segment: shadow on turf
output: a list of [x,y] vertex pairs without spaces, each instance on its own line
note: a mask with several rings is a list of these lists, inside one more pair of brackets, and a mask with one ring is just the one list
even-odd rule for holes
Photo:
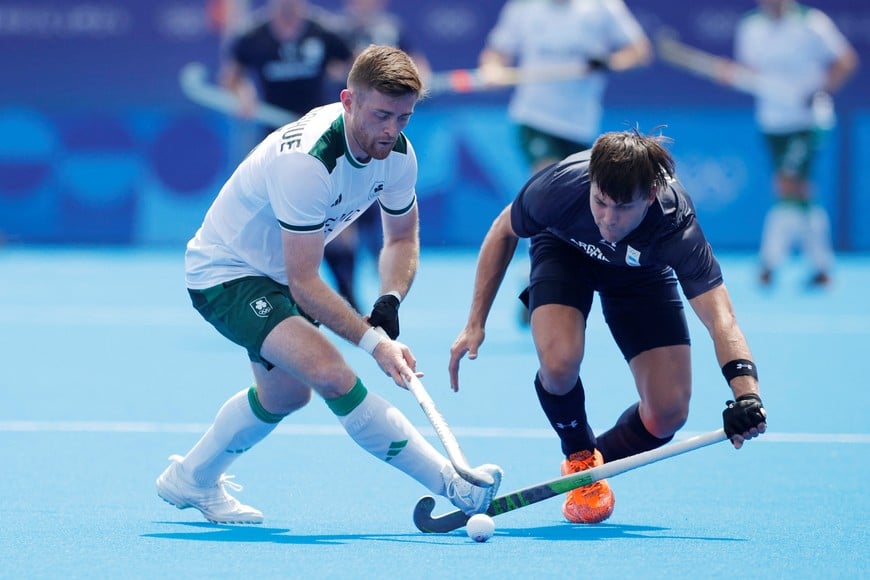
[[[183,526],[186,530],[180,531],[142,534],[142,537],[173,540],[249,543],[268,542],[282,544],[334,545],[362,541],[378,541],[408,543],[453,543],[457,539],[468,540],[463,529],[444,534],[426,534],[419,532],[384,534],[293,534],[289,528],[277,528],[258,526],[241,526],[214,524],[203,522],[164,522],[154,522],[163,525]],[[740,538],[718,537],[667,534],[669,528],[660,527],[604,524],[590,526],[562,523],[550,526],[523,528],[499,528],[494,536],[557,541],[594,541],[620,539],[671,539],[728,542],[742,542],[747,540]]]
[[566,522],[548,526],[542,526],[527,528],[499,528],[494,535],[501,536],[536,539],[552,541],[592,541],[622,539],[669,539],[732,542],[746,542],[745,538],[720,537],[689,535],[678,535],[670,534],[670,528],[652,526],[609,524],[586,525],[582,524],[571,524]]
[[259,543],[264,542],[293,545],[329,545],[342,544],[364,540],[409,543],[431,543],[428,536],[418,532],[387,534],[293,534],[290,528],[276,528],[260,526],[223,525],[204,522],[172,522],[164,521],[155,523],[163,525],[184,526],[195,531],[183,531],[142,534],[141,537],[174,540],[246,543]]

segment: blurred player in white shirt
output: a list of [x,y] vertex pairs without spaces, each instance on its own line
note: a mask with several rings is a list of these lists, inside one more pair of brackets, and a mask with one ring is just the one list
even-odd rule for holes
[[646,34],[622,0],[511,0],[504,6],[479,58],[485,76],[498,78],[500,68],[512,65],[532,71],[562,65],[588,66],[588,73],[572,79],[546,82],[525,82],[518,85],[511,98],[509,114],[520,127],[522,146],[534,173],[576,151],[588,149],[599,134],[602,114],[602,101],[609,71],[623,71],[647,64],[651,58],[651,47]]
[[[504,6],[479,58],[482,77],[497,85],[507,67],[514,66],[530,71],[532,78],[536,71],[556,70],[560,67],[586,69],[586,73],[560,80],[522,82],[517,85],[509,104],[509,116],[517,125],[520,146],[533,174],[573,153],[590,148],[599,133],[603,109],[602,103],[609,71],[620,72],[648,64],[653,53],[648,37],[622,0],[510,0]],[[520,305],[519,321],[522,326],[528,325],[528,310]],[[521,283],[524,288],[527,283],[525,278]]]
[[856,52],[830,18],[819,10],[799,4],[793,0],[758,0],[759,8],[745,15],[738,24],[735,40],[735,59],[758,74],[763,84],[790,87],[789,91],[759,93],[756,97],[756,121],[768,144],[774,165],[777,201],[766,215],[760,251],[761,270],[759,279],[763,285],[770,285],[775,271],[798,241],[814,269],[808,283],[812,286],[828,286],[833,265],[829,218],[824,208],[814,203],[811,186],[811,170],[821,132],[830,121],[830,95],[837,91],[856,70],[858,62]]

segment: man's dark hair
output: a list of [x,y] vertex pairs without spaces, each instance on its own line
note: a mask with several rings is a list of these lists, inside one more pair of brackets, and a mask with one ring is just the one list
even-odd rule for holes
[[590,178],[604,194],[619,203],[628,203],[640,196],[644,197],[665,187],[675,171],[674,160],[663,144],[671,140],[661,135],[643,135],[635,129],[628,131],[603,133],[593,145],[589,167]]

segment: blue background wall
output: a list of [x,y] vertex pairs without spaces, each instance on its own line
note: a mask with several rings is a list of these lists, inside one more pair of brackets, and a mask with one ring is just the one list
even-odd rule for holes
[[[4,78],[0,99],[0,230],[9,242],[40,243],[182,244],[191,236],[221,183],[244,153],[257,131],[186,101],[177,86],[178,70],[193,59],[216,67],[220,37],[208,14],[209,1],[120,1],[101,3],[54,0],[1,0],[0,5],[0,78]],[[771,199],[769,169],[762,142],[755,131],[749,97],[691,77],[658,62],[647,68],[611,78],[603,130],[626,128],[626,123],[648,130],[666,124],[680,174],[695,199],[709,237],[720,249],[753,249],[757,244],[763,213]],[[419,187],[425,245],[477,246],[495,214],[512,196],[528,175],[505,111],[507,90],[485,94],[435,97],[421,103],[408,131],[422,160]],[[837,99],[839,124],[827,138],[815,176],[819,199],[830,209],[839,250],[870,250],[867,160],[870,156],[870,6],[857,0],[827,0],[824,7],[860,52],[863,67]],[[436,70],[473,67],[488,30],[494,24],[501,0],[393,2]],[[701,4],[627,0],[650,36],[665,23],[678,31],[686,42],[720,54],[730,54],[735,19],[756,5],[752,0],[709,0]],[[339,2],[323,0],[314,4],[333,9]]]

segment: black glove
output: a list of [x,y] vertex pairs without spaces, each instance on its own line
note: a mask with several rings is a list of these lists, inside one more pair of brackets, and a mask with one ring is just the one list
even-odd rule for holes
[[723,412],[723,422],[726,435],[730,438],[735,435],[742,435],[746,432],[762,423],[766,422],[766,412],[758,395],[754,394],[747,394],[737,397],[736,401],[726,401],[726,408]]
[[383,329],[391,339],[395,340],[400,335],[398,311],[400,303],[398,298],[391,294],[387,294],[378,298],[375,302],[368,322],[374,327],[379,327]]
[[592,58],[587,61],[587,66],[589,71],[600,71],[605,72],[611,70],[606,60],[598,58]]

